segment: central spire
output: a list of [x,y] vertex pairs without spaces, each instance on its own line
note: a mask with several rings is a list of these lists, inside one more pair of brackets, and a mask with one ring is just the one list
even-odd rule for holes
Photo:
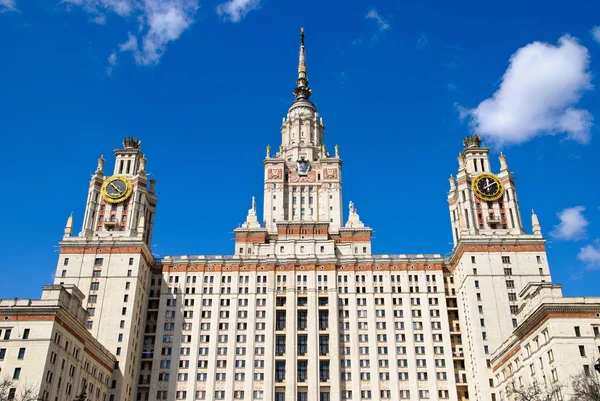
[[304,29],[300,27],[300,45],[299,56],[298,73],[298,77],[296,81],[297,85],[293,92],[297,100],[303,99],[307,99],[312,95],[312,90],[308,86],[309,82],[306,75],[306,70],[304,36]]

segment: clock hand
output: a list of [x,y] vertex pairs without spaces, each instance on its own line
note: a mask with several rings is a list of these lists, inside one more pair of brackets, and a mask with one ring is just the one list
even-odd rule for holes
[[122,192],[119,187],[118,187],[113,183],[111,181],[110,185],[119,193],[117,194],[121,194]]

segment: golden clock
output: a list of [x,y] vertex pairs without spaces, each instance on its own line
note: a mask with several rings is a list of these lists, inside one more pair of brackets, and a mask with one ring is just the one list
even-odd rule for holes
[[106,202],[113,203],[117,203],[121,202],[125,200],[131,195],[132,191],[132,186],[131,181],[127,178],[123,176],[113,176],[106,179],[101,188],[102,197]]
[[478,198],[485,201],[494,201],[498,199],[502,196],[504,189],[501,180],[496,176],[492,174],[486,173],[482,173],[475,177],[472,184],[473,191]]

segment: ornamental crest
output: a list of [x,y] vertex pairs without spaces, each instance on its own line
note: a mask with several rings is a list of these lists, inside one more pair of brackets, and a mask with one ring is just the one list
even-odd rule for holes
[[269,169],[268,172],[268,179],[281,179],[282,175],[282,170],[280,169]]
[[333,179],[337,178],[337,169],[335,168],[325,168],[324,171],[324,178],[329,179]]

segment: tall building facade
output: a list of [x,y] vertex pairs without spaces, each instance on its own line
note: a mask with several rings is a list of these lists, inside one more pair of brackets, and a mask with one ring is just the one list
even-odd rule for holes
[[[266,401],[409,400],[499,400],[494,355],[521,325],[518,313],[533,283],[552,283],[541,228],[533,212],[530,233],[524,227],[514,179],[502,154],[499,172],[494,173],[488,150],[477,136],[466,137],[459,157],[456,177],[451,176],[448,200],[454,247],[451,256],[415,254],[372,255],[371,229],[362,222],[354,204],[349,202],[348,218],[343,222],[342,162],[337,144],[330,152],[325,145],[324,124],[311,97],[307,74],[304,35],[301,31],[298,71],[294,99],[281,123],[281,145],[274,153],[268,146],[264,163],[264,216],[260,222],[254,198],[243,225],[235,230],[235,247],[231,256],[167,256],[155,260],[149,248],[157,202],[154,185],[145,172],[146,161],[137,139],[125,138],[123,149],[116,150],[113,175],[105,177],[102,157],[90,182],[82,230],[74,236],[72,216],[67,222],[54,284],[75,285],[83,292],[89,316],[86,327],[118,360],[109,387],[108,400],[262,400]],[[589,308],[600,308],[598,301]]]

